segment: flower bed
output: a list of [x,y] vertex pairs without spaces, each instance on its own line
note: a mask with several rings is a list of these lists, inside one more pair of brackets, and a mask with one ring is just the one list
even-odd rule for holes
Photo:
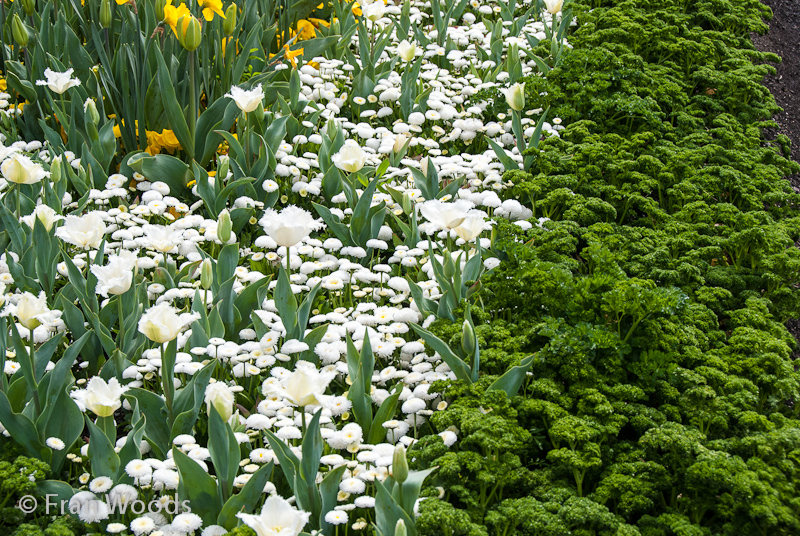
[[349,4],[204,2],[188,6],[161,2],[37,5],[27,0],[8,12],[7,95],[3,125],[0,282],[5,303],[0,324],[2,449],[36,484],[7,490],[23,511],[26,493],[38,498],[28,518],[8,516],[8,532],[163,534],[335,534],[352,531],[384,534],[794,534],[798,531],[796,373],[790,359],[792,340],[781,323],[799,316],[796,196],[781,177],[799,167],[781,157],[785,142],[763,143],[760,132],[775,103],[760,84],[770,57],[753,51],[747,33],[762,30],[763,7],[756,1],[590,5],[582,2]]

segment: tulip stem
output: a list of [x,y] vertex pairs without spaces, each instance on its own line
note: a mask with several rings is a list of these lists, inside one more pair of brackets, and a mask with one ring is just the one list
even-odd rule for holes
[[[117,296],[118,315],[119,325],[119,331],[120,347],[122,348],[124,344],[124,318],[123,314],[122,293]],[[117,373],[121,375],[122,370],[118,370]]]
[[33,385],[30,386],[33,392],[33,398],[37,415],[41,414],[41,407],[38,392],[38,385],[36,384],[35,361],[35,349],[34,328],[29,328],[30,361],[30,366],[33,376]]
[[16,212],[17,220],[19,220],[21,216],[21,189],[22,185],[18,183],[16,186]]
[[194,51],[190,51],[188,54],[189,72],[190,82],[190,107],[189,112],[190,118],[189,122],[190,136],[190,140],[194,143],[195,128],[197,117],[198,108],[196,100],[195,73],[195,62]]

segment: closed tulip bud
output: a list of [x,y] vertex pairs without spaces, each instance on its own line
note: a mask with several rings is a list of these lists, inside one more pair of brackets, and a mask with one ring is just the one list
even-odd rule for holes
[[402,203],[402,208],[404,213],[408,215],[413,209],[413,202],[410,195],[407,192],[403,194]]
[[558,13],[561,9],[563,5],[563,0],[545,0],[545,5],[546,9],[550,14],[554,15]]
[[413,60],[415,56],[416,52],[416,48],[415,44],[407,42],[409,41],[404,40],[398,45],[397,50],[398,54],[405,62],[409,62]]
[[211,259],[207,258],[201,262],[201,279],[200,277],[201,287],[205,290],[209,290],[213,283],[213,265]]
[[84,111],[89,120],[95,125],[99,124],[100,117],[94,101],[89,97],[84,104]]
[[398,483],[402,484],[407,480],[409,473],[409,469],[407,460],[405,447],[401,444],[398,444],[394,452],[392,466],[392,476]]
[[469,321],[465,320],[462,327],[462,336],[461,345],[463,350],[467,356],[473,355],[476,347],[475,344],[475,335],[474,330],[472,326]]
[[155,10],[156,20],[160,21],[164,20],[164,9],[166,5],[166,0],[156,0],[155,5]]
[[444,274],[448,279],[452,279],[456,271],[456,267],[451,254],[447,253],[445,256],[444,262],[443,264]]
[[232,235],[232,223],[229,212],[225,209],[218,215],[217,235],[220,240],[223,244],[227,244],[230,240]]
[[178,27],[178,39],[181,45],[188,51],[192,52],[198,48],[202,39],[202,28],[198,19],[190,15],[185,15],[178,20],[177,29]]
[[27,46],[29,39],[29,34],[27,29],[25,25],[22,21],[17,13],[15,13],[12,22],[12,34],[14,39],[19,46],[23,47]]
[[518,83],[511,86],[510,88],[502,90],[506,98],[507,103],[509,107],[516,111],[521,111],[525,105],[525,100],[524,83]]
[[407,536],[407,531],[406,526],[403,519],[398,519],[395,529],[395,531],[394,536]]
[[207,406],[207,410],[210,416],[212,406],[214,407],[221,416],[223,421],[227,422],[230,418],[232,414],[235,401],[235,397],[233,392],[224,382],[215,382],[207,386],[205,393],[205,399]]
[[220,155],[219,160],[217,172],[216,176],[219,181],[223,181],[226,179],[229,169],[229,157],[226,155]]
[[408,134],[398,135],[395,142],[393,146],[393,154],[400,154],[406,146],[410,137]]
[[62,164],[62,158],[63,157],[59,156],[54,158],[51,162],[50,167],[50,178],[54,183],[58,183],[63,177]]
[[225,19],[223,23],[223,31],[226,36],[231,36],[236,28],[237,7],[235,3],[231,3],[227,9],[225,15]]
[[26,15],[31,16],[33,15],[35,8],[35,4],[34,0],[21,0],[21,4],[26,14]]
[[100,8],[100,23],[102,28],[107,28],[111,25],[112,17],[111,9],[110,0],[102,0]]

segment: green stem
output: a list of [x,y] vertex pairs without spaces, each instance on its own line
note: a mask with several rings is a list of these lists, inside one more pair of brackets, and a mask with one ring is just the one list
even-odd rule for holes
[[195,128],[198,108],[196,99],[197,97],[195,83],[195,62],[194,51],[190,51],[188,54],[189,72],[190,82],[190,102],[189,119],[190,139],[194,142]]
[[16,212],[17,220],[19,220],[21,216],[21,189],[22,185],[17,183],[16,188]]
[[30,366],[33,376],[33,383],[32,387],[33,397],[37,416],[41,413],[41,406],[38,391],[38,385],[36,385],[35,370],[35,350],[34,329],[29,327],[30,360]]

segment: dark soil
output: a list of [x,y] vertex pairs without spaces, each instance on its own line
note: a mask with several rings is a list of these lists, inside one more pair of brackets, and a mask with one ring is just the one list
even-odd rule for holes
[[[774,16],[770,23],[769,32],[764,36],[752,35],[753,43],[758,50],[775,53],[782,58],[782,62],[776,66],[777,74],[765,78],[764,83],[769,88],[783,112],[776,115],[774,119],[779,125],[778,129],[770,129],[764,134],[769,139],[783,133],[790,138],[792,143],[792,159],[800,162],[800,0],[761,0],[772,9]],[[787,321],[786,326],[800,344],[800,319]],[[800,175],[787,177],[796,191],[800,192]],[[794,359],[800,359],[800,345],[794,353]]]

